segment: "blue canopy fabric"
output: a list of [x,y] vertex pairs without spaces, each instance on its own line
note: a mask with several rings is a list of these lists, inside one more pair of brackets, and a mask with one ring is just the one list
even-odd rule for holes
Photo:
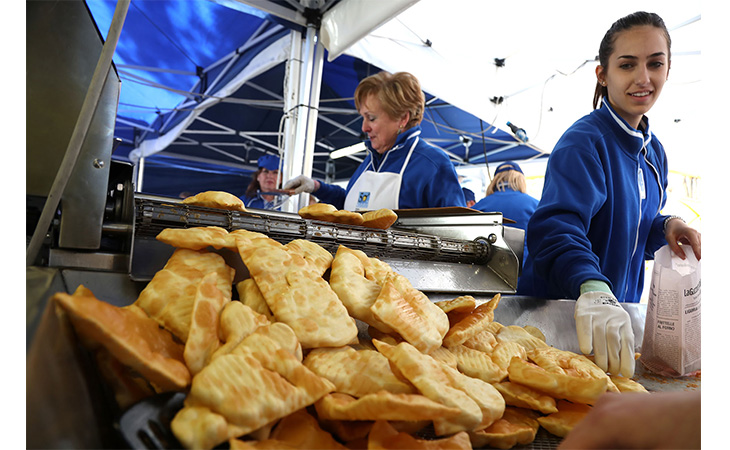
[[[143,191],[176,197],[182,191],[223,190],[242,196],[256,167],[255,162],[263,154],[277,154],[280,147],[286,65],[277,59],[284,52],[291,29],[298,27],[238,2],[235,9],[208,0],[132,0],[114,58],[122,82],[115,134],[122,141],[113,154],[114,159],[136,162],[135,152],[151,142],[175,136],[162,150],[145,157]],[[330,160],[330,151],[362,142],[361,121],[354,105],[353,93],[360,80],[382,69],[344,53],[331,62],[324,60],[312,176],[323,179],[328,172],[337,180],[347,180],[361,161],[357,156]],[[518,140],[511,134],[427,93],[427,106],[423,123],[423,138],[445,150],[457,166],[548,156]],[[115,0],[85,0],[102,36],[106,37],[116,4]],[[260,65],[260,73],[249,67],[267,51],[274,56]],[[251,76],[234,83],[244,70],[251,70]],[[232,90],[224,96],[218,94],[223,87]]]

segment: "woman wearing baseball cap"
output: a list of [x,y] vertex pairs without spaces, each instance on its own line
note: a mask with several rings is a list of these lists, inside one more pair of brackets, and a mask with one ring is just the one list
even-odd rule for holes
[[265,154],[257,160],[258,170],[253,174],[252,179],[242,199],[246,208],[263,209],[279,209],[281,204],[281,196],[272,191],[280,186],[279,174],[280,158],[273,155]]

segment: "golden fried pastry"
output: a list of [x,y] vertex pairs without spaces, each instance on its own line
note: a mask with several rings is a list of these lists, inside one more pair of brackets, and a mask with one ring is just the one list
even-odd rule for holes
[[456,358],[458,370],[466,375],[483,380],[488,383],[496,383],[508,377],[506,367],[502,368],[497,364],[493,360],[489,354],[469,348],[462,344],[450,347],[449,349]]
[[362,225],[369,228],[383,229],[384,230],[389,228],[397,221],[398,217],[395,211],[385,208],[379,210],[363,212],[362,215],[363,220]]
[[326,395],[315,403],[318,417],[330,420],[374,420],[407,421],[432,420],[440,418],[457,416],[460,412],[459,408],[449,407],[429,399],[421,394],[396,394],[384,390],[376,393],[367,394],[357,399],[347,394],[337,392]]
[[248,234],[240,232],[236,237],[239,253],[260,290],[277,321],[286,323],[293,329],[303,348],[328,347],[337,347],[356,341],[357,329],[354,319],[349,316],[346,308],[326,281],[310,268],[310,263],[295,251],[288,251],[287,247],[271,239],[259,237],[257,233]]
[[[227,439],[246,434],[309,405],[328,393],[334,391],[334,387],[330,382],[315,375],[305,367],[290,353],[282,348],[272,352],[270,346],[258,351],[242,344],[236,348],[236,352],[216,358],[195,376],[184,408],[173,418],[173,433],[176,429],[174,423],[191,407],[207,407],[211,412],[223,416],[228,424],[235,426],[237,435],[228,435]],[[261,335],[257,344],[261,344]]]
[[223,343],[221,347],[215,351],[211,358],[212,359],[222,355],[230,353],[243,339],[251,334],[259,328],[268,324],[268,319],[263,315],[255,312],[253,309],[239,301],[231,301],[225,305],[220,314],[219,321],[219,335],[220,339]]
[[97,299],[89,289],[80,284],[72,296],[65,293],[57,293],[51,298],[67,312],[75,330],[86,343],[92,343],[106,348],[119,362],[140,374],[153,385],[158,392],[182,390],[190,383],[190,373],[183,361],[183,346],[175,341],[169,331],[161,329],[155,321],[135,311],[137,308],[121,308]]
[[542,417],[537,419],[541,426],[554,435],[560,437],[565,437],[574,428],[576,424],[580,422],[591,409],[589,405],[578,403],[574,403],[564,400],[559,400],[557,403],[558,412]]
[[546,339],[544,335],[541,330],[536,327],[530,325],[526,325],[522,327],[522,328],[530,334],[542,341],[546,343]]
[[208,408],[203,406],[185,406],[176,414],[170,424],[172,432],[185,449],[210,449],[230,438],[238,435],[234,427],[230,426],[225,417],[212,411]]
[[177,228],[167,228],[161,231],[155,238],[159,241],[170,245],[177,248],[184,248],[194,250],[201,250],[210,246],[216,249],[227,248],[236,249],[235,241],[225,228],[211,226],[209,227]]
[[[422,312],[424,310],[418,302],[418,297],[405,298],[391,282],[386,282],[371,309],[376,318],[387,325],[419,350],[425,353],[429,353],[442,346],[442,336]],[[445,314],[441,310],[437,310],[446,318]]]
[[548,347],[544,339],[536,337],[524,328],[519,326],[511,325],[513,326],[505,326],[499,329],[496,335],[497,342],[515,342],[519,344],[527,350],[532,350],[536,348]]
[[491,356],[492,360],[500,369],[504,370],[506,376],[509,365],[513,357],[517,357],[524,360],[527,360],[527,353],[525,349],[521,344],[514,342],[499,342],[493,349]]
[[289,447],[301,449],[342,450],[346,450],[346,447],[336,441],[331,434],[320,427],[318,421],[303,408],[283,418],[276,426],[271,434],[270,439]]
[[397,377],[393,372],[387,358],[375,350],[357,350],[348,346],[336,348],[320,348],[310,351],[304,361],[304,365],[318,375],[331,381],[335,386],[338,392],[360,397],[385,390],[394,393],[402,393],[413,394],[418,391],[408,382]]
[[352,225],[363,225],[364,220],[362,215],[360,213],[351,211],[343,210],[339,210],[332,213],[333,222],[341,224]]
[[476,301],[473,296],[469,295],[464,296],[460,296],[454,299],[435,302],[436,306],[440,307],[447,314],[451,312],[470,313],[475,309],[476,305]]
[[537,416],[527,410],[510,407],[506,407],[503,416],[487,428],[482,430],[468,432],[472,445],[479,448],[488,447],[503,449],[508,449],[518,445],[526,445],[533,442],[539,429],[540,424],[537,420]]
[[494,316],[494,310],[500,302],[501,295],[497,294],[488,302],[482,304],[477,307],[467,316],[459,322],[451,327],[444,338],[444,345],[448,347],[461,344],[468,339],[484,330],[488,324],[493,322]]
[[434,420],[434,428],[437,435],[451,434],[456,432],[487,427],[503,414],[505,405],[502,396],[489,384],[477,379],[469,377],[435,360],[431,357],[418,351],[415,347],[406,342],[393,346],[377,340],[373,340],[376,348],[388,358],[398,369],[421,393],[430,399],[448,406],[460,409],[461,413],[455,417]]
[[508,449],[518,445],[527,445],[533,442],[539,429],[540,425],[537,419],[538,415],[533,411],[512,407],[507,407],[503,416],[487,428],[482,430],[468,432],[473,447],[484,448],[488,447],[493,448]]
[[331,287],[347,309],[351,316],[368,324],[385,333],[393,332],[392,328],[385,324],[375,317],[371,309],[382,289],[381,284],[372,274],[373,263],[371,258],[367,257],[364,252],[357,250],[352,250],[340,244],[333,260],[329,280]]
[[485,329],[486,330],[481,331],[467,339],[463,343],[464,346],[487,353],[491,354],[498,343],[494,334],[490,331]]
[[245,337],[238,346],[235,347],[231,353],[236,354],[244,354],[251,353],[263,364],[267,361],[279,350],[283,350],[293,356],[297,361],[302,362],[303,356],[302,348],[293,331],[290,327],[283,323],[277,322],[278,323],[268,324],[258,328],[252,333]]
[[442,363],[455,369],[459,368],[458,367],[458,360],[456,356],[452,351],[445,347],[442,346],[429,353],[429,356]]
[[458,432],[453,435],[446,438],[432,440],[418,439],[405,432],[400,432],[387,421],[376,421],[370,432],[367,445],[368,449],[377,449],[381,450],[392,449],[410,449],[415,450],[419,449],[428,450],[465,449],[471,449],[471,444],[467,432]]
[[219,191],[205,191],[184,199],[182,201],[183,204],[187,204],[206,207],[238,211],[246,211],[242,200],[234,195],[227,192]]
[[526,353],[531,362],[526,361],[516,357],[511,360],[508,370],[510,381],[524,385],[545,393],[559,399],[566,399],[579,403],[593,404],[608,388],[610,379],[602,370],[584,356],[550,347],[531,350]]
[[270,322],[274,322],[276,320],[260,290],[252,278],[247,278],[236,284],[236,289],[238,293],[240,302],[245,305],[249,306],[254,311],[265,316]]
[[556,402],[554,398],[529,387],[509,381],[492,384],[503,396],[507,405],[539,411],[544,414],[549,414],[557,412]]
[[198,284],[207,273],[214,272],[218,274],[217,286],[226,298],[230,299],[232,294],[232,283],[235,273],[234,269],[226,265],[223,257],[215,253],[180,248],[176,249],[162,270],[158,271],[143,290],[134,304],[138,306],[161,325],[172,332],[179,339],[185,343],[189,330],[193,306]]
[[204,277],[199,284],[193,305],[190,328],[184,350],[184,360],[193,376],[199,372],[210,360],[214,352],[222,345],[219,339],[220,312],[231,299],[226,298],[217,286],[217,274],[213,271]]
[[290,254],[297,254],[303,258],[309,268],[315,272],[318,276],[322,276],[331,267],[333,260],[333,255],[327,250],[318,244],[313,242],[302,239],[297,239],[288,243],[284,246]]
[[633,379],[622,376],[616,375],[610,375],[610,379],[621,393],[630,392],[649,393],[649,391],[642,385]]

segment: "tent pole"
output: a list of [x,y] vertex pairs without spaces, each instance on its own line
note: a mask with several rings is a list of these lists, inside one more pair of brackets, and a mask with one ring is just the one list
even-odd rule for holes
[[[292,96],[288,91],[285,101],[286,112],[291,113],[287,124],[289,132],[285,133],[285,150],[284,181],[301,174],[311,177],[312,173],[317,120],[324,54],[324,48],[318,38],[319,30],[312,24],[308,24],[303,42],[299,37],[299,33],[293,34],[292,45],[292,56],[290,60],[287,89],[293,89],[296,85],[296,96]],[[295,212],[309,203],[309,194],[300,195],[298,204],[288,203],[285,207],[288,212]],[[288,104],[293,98],[296,99],[292,107]],[[300,42],[302,46],[296,51]],[[298,78],[293,77],[298,74]]]
[[76,165],[81,149],[85,140],[98,105],[108,74],[111,68],[112,61],[123,26],[129,6],[131,0],[118,0],[108,34],[95,69],[80,112],[63,159],[55,178],[40,217],[26,251],[26,265],[29,266],[34,264],[41,247],[60,202],[70,176]]

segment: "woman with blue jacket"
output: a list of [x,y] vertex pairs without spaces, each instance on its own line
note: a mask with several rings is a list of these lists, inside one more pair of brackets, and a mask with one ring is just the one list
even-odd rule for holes
[[353,211],[363,210],[425,208],[455,206],[466,206],[464,196],[454,167],[445,152],[427,143],[420,137],[425,99],[418,80],[411,74],[404,72],[395,73],[381,72],[361,80],[355,92],[355,105],[363,119],[362,130],[369,137],[365,144],[369,153],[350,179],[346,189],[300,175],[285,184],[284,189],[294,189],[296,194],[304,192],[313,193],[321,202],[330,204],[338,208]]
[[548,163],[542,197],[528,225],[526,237],[529,252],[518,287],[518,294],[547,298],[576,298],[575,315],[579,343],[582,352],[589,353],[594,349],[596,362],[602,369],[631,377],[634,370],[634,344],[630,318],[618,302],[639,302],[643,288],[644,260],[653,259],[654,252],[667,243],[681,259],[685,257],[679,243],[691,245],[698,260],[701,252],[701,235],[678,218],[659,213],[665,204],[668,168],[664,148],[650,129],[649,120],[645,115],[655,103],[667,79],[671,59],[669,34],[661,18],[653,13],[637,12],[615,22],[601,42],[593,112],[580,119],[567,130],[555,146]]

